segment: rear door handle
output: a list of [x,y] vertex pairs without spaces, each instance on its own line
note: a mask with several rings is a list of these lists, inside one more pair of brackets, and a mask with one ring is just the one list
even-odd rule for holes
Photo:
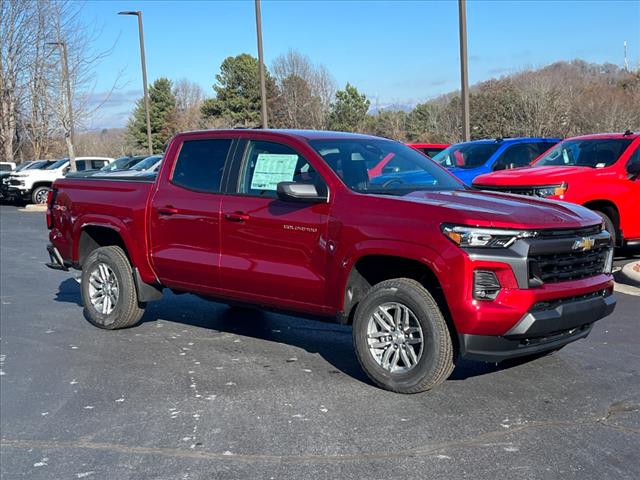
[[166,207],[162,207],[158,208],[158,214],[161,215],[171,215],[179,213],[179,211],[177,208],[170,206],[164,206]]
[[242,212],[232,212],[234,213],[229,213],[225,214],[225,219],[229,221],[236,222],[244,222],[248,220],[249,220],[250,216],[249,215]]

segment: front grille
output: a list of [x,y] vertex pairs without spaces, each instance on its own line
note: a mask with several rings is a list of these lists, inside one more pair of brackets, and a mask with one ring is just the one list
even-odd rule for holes
[[587,237],[592,235],[596,235],[602,231],[602,224],[585,227],[570,229],[539,230],[538,233],[537,238],[554,238],[577,237]]
[[529,257],[529,276],[530,280],[541,280],[542,282],[549,283],[581,279],[597,275],[604,271],[607,255],[609,250],[609,246],[602,246],[591,250],[587,251],[533,255]]
[[505,187],[499,186],[493,186],[476,185],[477,188],[484,190],[521,195],[536,197],[539,197],[534,188],[530,187],[515,187],[509,186]]

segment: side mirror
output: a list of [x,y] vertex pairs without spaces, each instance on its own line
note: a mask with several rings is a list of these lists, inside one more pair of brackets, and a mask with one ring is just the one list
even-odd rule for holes
[[634,180],[639,177],[640,177],[640,160],[636,159],[636,160],[627,165],[627,173],[629,174],[629,178]]
[[279,199],[283,201],[303,203],[323,203],[327,201],[327,193],[319,193],[315,185],[310,183],[290,182],[279,182],[277,185],[277,195]]

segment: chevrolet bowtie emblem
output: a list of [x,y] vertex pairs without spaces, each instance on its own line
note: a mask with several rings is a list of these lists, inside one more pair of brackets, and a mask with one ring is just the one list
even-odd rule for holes
[[578,240],[575,241],[572,247],[573,250],[580,250],[584,251],[591,250],[595,245],[595,239],[590,237],[583,237],[582,239]]

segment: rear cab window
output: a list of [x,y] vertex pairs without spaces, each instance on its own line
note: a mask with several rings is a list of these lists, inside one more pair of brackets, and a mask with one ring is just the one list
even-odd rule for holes
[[232,139],[199,139],[183,141],[170,180],[172,184],[193,191],[209,193],[220,193],[223,174],[232,143]]

